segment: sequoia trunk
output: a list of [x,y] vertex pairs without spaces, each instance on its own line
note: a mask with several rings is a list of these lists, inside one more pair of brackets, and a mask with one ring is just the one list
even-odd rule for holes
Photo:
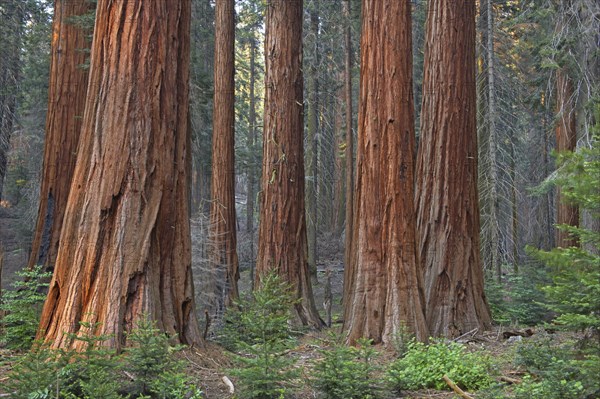
[[88,83],[88,71],[82,67],[88,55],[82,50],[90,47],[86,37],[89,33],[72,22],[73,18],[90,12],[93,8],[88,0],[56,0],[54,6],[54,14],[52,44],[52,53],[46,122],[44,156],[41,180],[40,197],[36,227],[34,232],[28,266],[30,268],[37,264],[44,265],[47,270],[52,270],[56,259],[63,219],[75,164]]
[[428,335],[424,317],[423,296],[416,254],[414,198],[414,111],[412,81],[412,51],[410,2],[393,0],[363,0],[362,17],[360,100],[359,111],[359,133],[357,145],[357,164],[356,197],[353,226],[353,240],[350,267],[349,295],[344,304],[344,329],[350,344],[362,337],[389,344],[404,328],[408,328],[420,340],[426,339]]
[[190,138],[188,126],[188,105],[190,0],[134,0],[122,1],[100,0],[97,5],[95,32],[92,46],[89,84],[77,160],[65,214],[55,269],[43,311],[38,335],[55,347],[80,349],[85,345],[64,333],[81,334],[80,322],[98,323],[96,333],[111,335],[104,345],[119,347],[125,343],[126,335],[145,314],[156,322],[159,328],[180,342],[190,344],[202,340],[195,316],[191,268],[188,171],[190,167]]
[[235,94],[234,71],[234,46],[235,24],[233,0],[220,0],[215,3],[215,50],[212,164],[212,186],[209,239],[211,264],[214,268],[216,282],[213,315],[222,316],[225,305],[230,306],[238,297],[237,283],[239,279],[238,262],[236,245],[235,172],[234,146],[235,142],[235,113],[234,106]]
[[[556,105],[556,111],[558,115],[558,120],[555,131],[556,137],[556,152],[569,151],[575,151],[577,142],[576,129],[576,116],[574,104],[574,92],[573,83],[564,69],[557,70],[556,81],[556,92],[557,96]],[[578,207],[567,203],[560,193],[560,188],[557,188],[556,206],[557,210],[556,223],[574,226],[579,226],[579,214]],[[577,240],[571,237],[569,233],[560,229],[556,229],[556,245],[563,248],[575,246],[579,246]]]
[[303,324],[319,327],[323,325],[315,306],[307,262],[307,242],[304,199],[303,122],[302,32],[303,0],[293,1],[272,0],[267,2],[265,51],[266,61],[265,84],[265,99],[262,188],[256,282],[270,270],[274,270],[294,286],[299,301],[295,308],[296,319]]
[[421,121],[421,139],[417,159],[417,191],[416,200],[417,212],[418,252],[425,286],[426,314],[429,331],[434,336],[455,337],[474,328],[484,329],[490,326],[490,314],[484,293],[479,234],[480,225],[477,186],[476,86],[475,81],[475,3],[471,1],[431,0],[429,6],[427,22]]

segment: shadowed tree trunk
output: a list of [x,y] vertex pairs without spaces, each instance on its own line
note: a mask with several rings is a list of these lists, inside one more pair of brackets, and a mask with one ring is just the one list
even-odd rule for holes
[[254,216],[255,210],[255,193],[257,165],[255,150],[256,142],[256,128],[257,123],[256,112],[256,105],[257,101],[255,93],[256,81],[256,58],[257,48],[256,37],[253,29],[250,40],[250,64],[249,101],[249,127],[247,137],[248,144],[250,149],[249,154],[249,159],[247,167],[247,191],[246,230],[250,235],[250,277],[252,287],[254,283],[255,257],[254,247],[255,239]]
[[304,198],[303,125],[302,29],[303,1],[271,0],[267,2],[265,52],[266,56],[264,134],[263,154],[262,193],[260,213],[259,244],[255,280],[259,284],[261,276],[273,269],[295,287],[298,303],[295,307],[296,320],[302,324],[319,327],[323,325],[315,306],[307,262],[307,243]]
[[346,120],[345,135],[346,146],[345,151],[345,188],[346,192],[345,199],[346,203],[345,210],[345,240],[344,263],[344,284],[342,298],[342,302],[345,303],[350,294],[350,282],[354,279],[352,267],[350,267],[352,255],[353,222],[354,180],[354,150],[353,127],[353,119],[352,114],[353,110],[352,97],[352,52],[351,29],[350,0],[344,0],[342,4],[345,24],[344,43],[345,41],[345,74],[345,83],[344,88],[345,94],[346,112],[345,116]]
[[[558,115],[558,120],[555,131],[556,137],[556,152],[569,151],[575,151],[577,142],[576,127],[576,114],[574,104],[574,92],[573,83],[564,69],[558,69],[556,76],[556,92],[557,96],[556,105],[556,111]],[[556,224],[564,224],[572,226],[579,226],[579,216],[578,207],[567,203],[561,195],[560,188],[557,187],[556,207],[557,211],[556,220]],[[556,246],[565,248],[579,245],[576,239],[572,237],[565,231],[556,228]]]
[[351,344],[362,337],[389,344],[404,328],[408,328],[420,340],[425,340],[428,335],[424,316],[423,297],[416,253],[414,198],[414,110],[412,84],[412,51],[410,2],[393,0],[363,0],[362,17],[360,101],[359,112],[359,132],[357,148],[356,208],[354,212],[354,234],[350,264],[353,280],[349,282],[349,295],[345,302],[344,315],[344,329]]
[[0,58],[0,200],[3,200],[3,194],[4,180],[6,175],[8,162],[8,154],[10,147],[10,141],[16,119],[15,115],[17,107],[18,88],[20,77],[20,58],[24,19],[23,5],[16,1],[1,5],[3,9],[0,15],[0,33],[2,36],[2,43],[0,43],[0,50],[2,54]]
[[89,12],[94,8],[88,0],[56,0],[54,6],[54,14],[52,44],[52,50],[48,102],[48,110],[46,118],[44,157],[41,180],[40,197],[36,227],[34,233],[28,265],[31,269],[35,264],[44,265],[46,270],[52,271],[56,259],[64,214],[74,169],[87,90],[88,70],[82,68],[87,56],[83,49],[90,48],[86,36],[90,33],[72,23],[72,18]]
[[421,138],[417,160],[417,224],[419,248],[418,252],[425,284],[426,314],[429,331],[433,336],[455,337],[474,328],[484,329],[490,326],[490,315],[484,292],[482,267],[480,257],[479,229],[480,225],[477,186],[476,90],[475,81],[475,3],[471,1],[431,0],[429,4],[427,23],[421,122]]
[[307,70],[308,97],[307,124],[307,137],[306,166],[309,176],[306,180],[307,233],[308,241],[308,254],[307,259],[310,275],[316,282],[317,278],[317,263],[318,259],[317,246],[318,213],[317,208],[318,197],[317,188],[319,179],[318,162],[318,131],[319,127],[318,118],[319,99],[318,95],[319,83],[317,66],[319,62],[319,25],[318,2],[314,2],[309,19],[312,59]]
[[72,340],[65,333],[81,334],[79,322],[99,323],[96,333],[112,335],[104,344],[118,348],[125,343],[126,335],[144,314],[156,321],[159,328],[183,343],[192,344],[201,340],[194,309],[191,263],[189,212],[190,133],[188,123],[188,105],[190,0],[134,0],[122,1],[100,0],[98,4],[94,38],[92,46],[88,93],[76,166],[67,205],[54,273],[42,314],[38,338],[43,338],[54,347],[82,349],[84,343]]
[[211,249],[209,255],[211,263],[215,269],[216,285],[215,300],[212,312],[214,316],[221,317],[225,306],[231,305],[238,297],[237,281],[239,280],[238,261],[236,245],[235,172],[234,148],[235,144],[235,115],[234,104],[235,98],[234,65],[235,22],[234,9],[234,0],[220,0],[215,3],[215,47],[213,124],[212,175],[212,186],[209,241]]

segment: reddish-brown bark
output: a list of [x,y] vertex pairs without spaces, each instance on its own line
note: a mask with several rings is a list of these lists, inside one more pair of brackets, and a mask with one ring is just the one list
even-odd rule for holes
[[134,0],[122,1],[100,0],[97,5],[96,27],[92,47],[88,92],[76,165],[65,214],[55,269],[42,315],[38,336],[56,347],[81,349],[84,344],[70,339],[65,333],[80,334],[80,321],[98,323],[97,334],[112,334],[106,345],[119,347],[125,343],[126,334],[144,314],[156,321],[158,327],[181,342],[190,344],[202,340],[194,312],[189,222],[189,200],[190,136],[188,126],[188,104],[190,0]]
[[348,281],[349,295],[345,301],[344,329],[351,344],[362,337],[389,344],[404,328],[408,328],[420,340],[426,339],[428,335],[424,317],[423,297],[416,253],[414,198],[414,108],[412,86],[411,6],[409,1],[383,0],[363,0],[362,15],[360,103],[359,108],[359,133],[357,145],[357,171],[352,248],[350,263],[352,281]]
[[88,0],[56,0],[54,6],[54,14],[52,44],[52,52],[48,99],[48,110],[46,118],[44,157],[41,180],[40,197],[36,227],[34,233],[28,265],[29,269],[37,264],[44,265],[47,270],[52,270],[56,258],[64,214],[74,169],[87,90],[88,71],[82,68],[87,56],[83,49],[90,47],[86,37],[90,34],[73,23],[72,18],[89,12],[94,8]]
[[275,270],[287,281],[295,287],[298,303],[295,307],[296,320],[302,324],[319,327],[323,325],[315,306],[307,263],[307,241],[304,199],[303,122],[302,32],[303,1],[272,0],[267,3],[265,53],[266,59],[265,88],[262,193],[260,211],[259,244],[255,279],[259,284],[261,276],[270,270]]
[[418,253],[424,278],[427,322],[431,335],[453,337],[477,327],[482,330],[490,326],[490,315],[483,288],[483,274],[480,256],[479,229],[480,225],[477,186],[476,88],[475,83],[475,3],[471,1],[433,0],[428,3],[421,122],[421,138],[417,160],[417,191],[416,195],[418,242]]
[[235,160],[234,156],[235,134],[235,113],[234,106],[235,94],[234,71],[234,46],[235,24],[233,0],[218,0],[215,6],[215,50],[213,123],[211,205],[209,238],[210,242],[210,260],[216,280],[216,289],[213,313],[222,314],[224,307],[232,304],[238,297],[237,282],[239,278],[237,249],[235,194]]
[[344,282],[342,300],[344,305],[350,294],[350,282],[354,279],[351,263],[352,253],[354,190],[354,154],[353,121],[352,114],[353,110],[352,91],[352,51],[351,30],[350,7],[350,0],[344,0],[342,4],[344,17],[346,25],[344,37],[345,45],[345,83],[344,87],[346,107],[346,125],[345,138],[346,142],[345,157],[345,188],[346,192],[345,199],[346,203],[345,210],[345,240],[344,263]]
[[[577,121],[574,103],[574,92],[573,83],[564,69],[558,69],[556,76],[556,112],[558,115],[558,121],[555,129],[556,139],[556,151],[560,152],[565,151],[573,151],[576,149],[577,139],[576,131]],[[560,188],[557,188],[556,206],[557,210],[556,223],[574,226],[579,226],[579,212],[578,207],[568,203],[561,195]],[[569,235],[569,233],[560,229],[556,229],[556,246],[565,248],[579,245],[577,240]]]

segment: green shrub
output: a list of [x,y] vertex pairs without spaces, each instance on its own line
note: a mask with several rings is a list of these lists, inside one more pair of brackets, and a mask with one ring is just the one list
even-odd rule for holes
[[331,349],[319,351],[324,358],[314,364],[315,376],[313,383],[314,387],[321,393],[323,398],[330,399],[344,398],[349,399],[374,399],[381,396],[381,385],[374,374],[378,370],[373,363],[373,359],[377,356],[377,352],[371,345],[371,341],[363,339],[358,341],[358,347],[350,347],[336,342]]
[[549,320],[549,311],[543,304],[545,297],[542,287],[548,284],[550,280],[544,271],[545,267],[537,262],[531,262],[521,267],[520,275],[511,275],[501,284],[497,282],[495,276],[486,279],[486,293],[494,321],[498,324],[511,324],[516,323],[521,325],[532,326]]
[[0,309],[6,311],[7,315],[1,320],[3,332],[0,336],[0,343],[11,349],[18,350],[26,350],[30,348],[35,337],[39,323],[39,319],[45,298],[44,292],[52,275],[43,271],[42,266],[36,266],[31,270],[23,270],[16,273],[19,278],[13,285],[13,289],[3,293],[3,303],[0,304]]
[[70,360],[60,372],[66,380],[60,396],[69,399],[81,398],[86,399],[120,399],[124,397],[118,392],[123,383],[119,370],[120,370],[120,359],[117,355],[115,350],[104,346],[103,343],[111,337],[104,335],[95,335],[95,331],[100,323],[80,322],[82,334],[69,334],[72,339],[85,343],[84,351],[78,352],[61,352],[61,355],[67,355]]
[[492,365],[489,357],[479,352],[468,352],[463,345],[454,342],[446,343],[439,340],[428,345],[416,341],[412,341],[405,356],[393,362],[388,371],[388,379],[392,387],[396,390],[415,390],[425,388],[432,388],[441,390],[449,389],[442,377],[446,375],[460,387],[467,390],[475,390],[489,386],[493,382],[492,375]]
[[295,302],[290,285],[282,281],[280,277],[272,272],[262,277],[261,287],[253,292],[252,300],[239,302],[237,312],[239,335],[232,334],[230,338],[238,353],[234,358],[238,366],[230,371],[232,375],[238,378],[239,384],[239,398],[268,399],[287,397],[292,388],[292,380],[298,375],[294,367],[296,360],[285,353],[296,344],[288,321],[292,318],[290,311]]
[[[168,399],[201,399],[201,391],[191,384],[190,378],[183,373],[183,363],[175,360],[172,347],[168,346],[168,338],[157,329],[153,323],[144,319],[128,337],[135,344],[123,354],[118,356],[113,349],[107,348],[102,344],[110,337],[93,335],[98,324],[81,322],[83,334],[71,334],[69,338],[86,343],[82,352],[49,349],[47,345],[37,344],[17,362],[9,376],[8,385],[10,391],[15,393],[12,397],[19,399],[121,399],[125,398]],[[133,382],[128,384],[125,380],[126,375],[133,378]]]
[[[584,227],[576,227],[559,224],[558,228],[569,233],[579,243],[579,247],[555,248],[550,251],[542,251],[529,247],[528,250],[536,257],[550,267],[553,282],[544,288],[548,301],[547,307],[558,315],[554,322],[568,329],[591,330],[600,331],[600,233]],[[560,187],[562,198],[573,205],[578,206],[581,212],[587,212],[591,218],[600,218],[600,123],[597,123],[591,142],[591,149],[583,148],[574,153],[562,153],[557,155],[558,171],[545,183]],[[600,115],[600,104],[595,104],[596,114]]]
[[515,389],[515,398],[520,399],[530,398],[557,399],[574,399],[600,393],[600,383],[597,378],[600,372],[600,367],[597,354],[586,355],[576,350],[571,343],[557,345],[550,337],[533,338],[523,342],[517,347],[515,355],[515,365],[525,369],[529,373]]
[[33,399],[56,398],[56,392],[62,390],[65,378],[62,370],[68,362],[68,357],[60,356],[58,352],[48,348],[48,346],[40,342],[34,342],[32,349],[17,360],[8,376],[6,387],[8,391],[13,392],[10,398],[19,399]]
[[169,343],[169,337],[156,328],[155,323],[146,316],[142,316],[136,327],[128,336],[128,341],[131,345],[124,351],[124,369],[129,375],[134,376],[129,388],[129,392],[142,397],[165,399],[201,398],[201,391],[191,382],[189,377],[183,374],[184,364],[175,358],[174,352],[182,349],[182,347],[172,347]]

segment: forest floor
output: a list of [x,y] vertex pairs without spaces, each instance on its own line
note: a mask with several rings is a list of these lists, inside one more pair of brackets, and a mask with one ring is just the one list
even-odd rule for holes
[[[185,348],[178,355],[185,365],[187,375],[203,390],[203,399],[233,399],[235,395],[230,393],[229,387],[224,381],[225,376],[236,385],[236,379],[231,377],[230,370],[235,366],[232,355],[216,343],[208,341],[201,347]],[[309,383],[314,377],[313,369],[314,365],[322,356],[320,351],[326,348],[328,334],[332,332],[339,332],[339,326],[335,326],[331,329],[310,332],[301,337],[297,346],[286,354],[296,358],[301,377],[294,395],[293,399],[314,399],[319,397],[316,390]],[[459,340],[473,350],[483,350],[496,359],[509,359],[513,355],[515,344],[503,338],[504,328],[497,327],[492,330],[482,333],[468,334]],[[452,391],[429,390],[405,391],[385,397],[389,399],[404,398],[436,398],[441,399],[457,397]],[[7,381],[11,366],[18,357],[16,353],[0,348],[0,356],[3,360],[0,364],[0,397],[8,393],[2,390],[3,382]],[[383,369],[396,358],[394,351],[377,345],[378,355],[375,359],[375,364]],[[519,369],[508,366],[509,362],[499,362],[508,364],[501,369],[499,374],[504,381],[517,381],[522,373]],[[572,334],[564,333],[563,337],[556,337],[560,340],[572,339]]]
[[[234,395],[230,393],[223,377],[229,378],[235,386],[236,381],[228,372],[234,365],[231,355],[216,343],[208,342],[205,347],[187,349],[180,354],[186,362],[189,374],[194,376],[204,393],[206,399],[233,399]],[[292,350],[288,352],[288,356],[294,356],[297,360],[296,367],[300,369],[301,380],[293,397],[295,399],[314,399],[320,397],[310,383],[314,379],[313,365],[322,358],[320,351],[327,349],[328,335],[332,333],[339,333],[339,325],[327,330],[310,332],[300,338],[297,346]],[[517,368],[510,366],[510,360],[514,355],[515,343],[503,338],[503,333],[507,329],[497,326],[493,330],[481,333],[468,334],[457,341],[465,344],[471,350],[484,351],[493,358],[508,360],[499,362],[502,366],[497,379],[506,383],[518,381],[523,372]],[[384,397],[389,399],[406,398],[431,398],[446,399],[458,397],[449,389],[444,391],[429,389],[414,391],[405,391],[395,394],[389,392]],[[396,357],[394,350],[380,346],[375,346],[378,354],[374,362],[383,371]],[[566,340],[572,338],[572,333],[558,333],[556,340]]]

